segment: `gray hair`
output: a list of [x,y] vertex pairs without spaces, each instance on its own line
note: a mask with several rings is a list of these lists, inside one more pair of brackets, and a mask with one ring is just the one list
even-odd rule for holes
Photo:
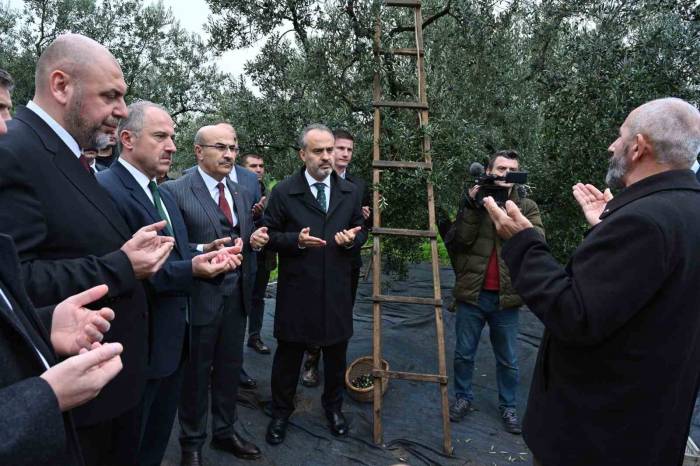
[[325,125],[317,123],[313,123],[315,124],[310,124],[303,128],[299,136],[297,143],[300,149],[306,149],[306,136],[310,131],[314,130],[318,130],[330,133],[333,136],[333,131]]
[[14,88],[15,83],[11,75],[5,70],[0,68],[0,88],[4,88],[8,90],[8,92],[12,92]]
[[696,107],[679,98],[663,98],[648,102],[637,108],[628,116],[627,121],[632,137],[641,134],[649,138],[653,147],[657,162],[680,168],[689,168],[697,158],[700,147],[700,113]]
[[121,120],[117,131],[117,135],[121,134],[122,131],[128,131],[138,136],[144,128],[144,119],[145,113],[148,108],[156,108],[168,113],[164,107],[158,104],[144,100],[133,102],[128,107],[128,116]]

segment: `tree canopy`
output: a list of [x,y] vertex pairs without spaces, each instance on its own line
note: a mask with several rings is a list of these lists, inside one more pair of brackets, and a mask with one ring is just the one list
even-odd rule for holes
[[[697,103],[700,91],[700,10],[693,0],[423,0],[426,67],[433,147],[434,173],[387,173],[379,187],[385,202],[383,221],[392,226],[423,229],[426,225],[424,176],[433,176],[439,208],[454,215],[472,161],[482,161],[495,150],[509,148],[520,150],[522,166],[530,172],[530,196],[540,204],[549,243],[562,259],[579,243],[585,224],[571,195],[571,187],[577,180],[602,185],[607,165],[606,149],[616,137],[618,127],[631,109],[650,99],[673,95]],[[347,128],[356,134],[355,170],[370,180],[372,127],[371,84],[376,66],[372,52],[372,36],[377,13],[381,11],[383,48],[412,46],[412,16],[409,10],[389,9],[367,0],[206,0],[213,12],[205,26],[207,38],[186,32],[161,3],[147,5],[141,0],[109,1],[79,0],[27,0],[22,11],[10,10],[0,2],[0,62],[19,80],[14,99],[21,104],[31,96],[33,65],[40,51],[59,33],[70,30],[88,35],[107,45],[121,62],[130,88],[128,98],[145,98],[159,102],[175,114],[178,125],[178,166],[192,165],[191,135],[202,122],[225,118],[236,126],[243,149],[265,154],[271,175],[280,180],[299,165],[295,147],[296,135],[303,126],[314,121]],[[383,158],[419,159],[415,114],[406,111],[384,113]],[[385,99],[416,100],[415,63],[412,57],[381,56],[382,85]],[[261,42],[262,52],[245,66],[247,80],[233,78],[217,69],[212,60],[221,52],[248,46]],[[418,257],[419,249],[409,240],[389,243],[390,257],[399,262]]]

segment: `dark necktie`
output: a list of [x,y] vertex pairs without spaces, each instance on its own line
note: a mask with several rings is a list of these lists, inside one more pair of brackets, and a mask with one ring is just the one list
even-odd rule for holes
[[231,226],[235,226],[233,221],[232,212],[229,204],[226,198],[225,193],[224,187],[223,183],[219,182],[217,186],[219,193],[219,200],[218,205],[220,209],[231,225]]
[[161,219],[166,221],[166,225],[164,229],[168,236],[174,236],[174,235],[163,205],[156,182],[152,180],[147,184],[152,194],[154,204]]
[[327,211],[327,203],[325,191],[326,184],[319,182],[312,184],[316,187],[317,191],[316,199],[319,204],[325,213]]
[[85,170],[92,175],[94,175],[94,173],[89,161],[88,158],[81,154],[79,158],[79,161]]

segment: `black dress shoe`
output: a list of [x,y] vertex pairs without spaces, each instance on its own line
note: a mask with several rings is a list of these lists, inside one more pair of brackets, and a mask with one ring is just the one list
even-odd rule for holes
[[211,442],[211,448],[224,451],[234,454],[237,457],[242,459],[253,460],[261,457],[261,453],[257,446],[241,437],[234,431],[231,436],[222,438],[213,438]]
[[264,343],[259,336],[255,335],[248,338],[247,346],[253,348],[257,353],[262,354],[270,354],[271,352],[270,348],[266,345]]
[[344,436],[348,433],[348,429],[346,420],[342,412],[338,411],[327,411],[326,415],[331,433],[336,436]]
[[253,389],[257,387],[257,382],[253,378],[249,376],[243,368],[241,368],[240,375],[239,383],[239,387],[246,389]]
[[282,443],[285,438],[288,425],[288,420],[285,418],[275,418],[273,417],[268,426],[266,436],[266,440],[269,444],[273,445],[277,445]]
[[201,451],[182,451],[181,455],[181,459],[180,466],[202,466],[203,464],[201,455]]

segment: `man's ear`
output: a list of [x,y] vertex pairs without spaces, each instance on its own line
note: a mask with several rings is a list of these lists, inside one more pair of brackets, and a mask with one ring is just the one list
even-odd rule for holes
[[299,152],[299,156],[302,161],[305,162],[306,155],[304,149],[300,149]]
[[198,163],[201,159],[202,161],[202,147],[198,145],[195,145],[194,148],[195,159]]
[[54,70],[49,77],[49,91],[55,100],[62,105],[66,105],[70,99],[75,90],[75,86],[70,75],[60,70]]
[[119,137],[120,142],[122,146],[129,149],[133,149],[134,143],[134,138],[133,134],[129,131],[125,129],[120,132]]
[[642,134],[637,134],[635,137],[633,146],[632,147],[632,160],[637,161],[649,156],[653,156],[653,147],[650,140],[646,136]]

